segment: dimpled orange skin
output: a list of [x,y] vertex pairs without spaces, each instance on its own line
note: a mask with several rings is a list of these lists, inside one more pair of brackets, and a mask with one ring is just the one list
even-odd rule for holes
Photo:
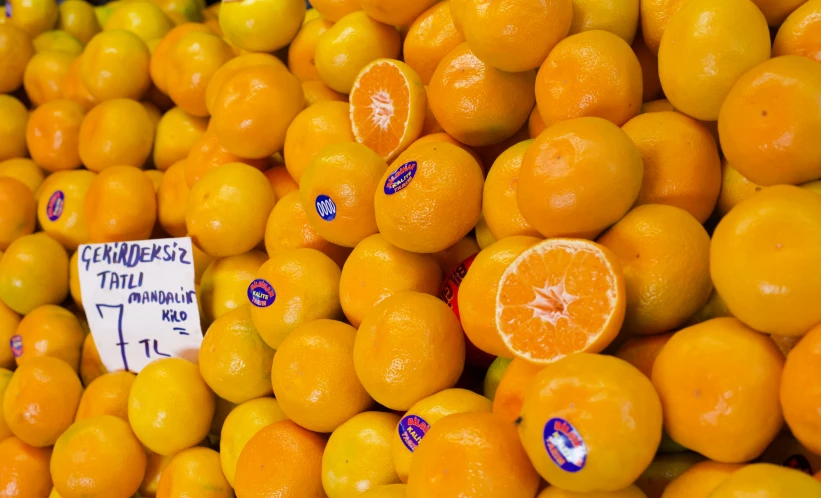
[[210,114],[206,104],[206,90],[211,77],[223,64],[233,58],[233,53],[231,49],[218,35],[202,32],[193,32],[185,35],[175,44],[167,56],[166,81],[169,95],[174,102],[187,113],[199,117],[206,117]]
[[372,308],[360,325],[354,346],[354,364],[358,377],[370,395],[378,402],[394,410],[406,410],[420,400],[437,392],[455,385],[463,370],[465,353],[464,336],[457,318],[446,304],[437,298],[423,293],[406,291],[391,295]]
[[62,360],[52,357],[39,357],[31,359],[18,367],[7,387],[3,399],[3,412],[6,423],[13,434],[26,443],[38,447],[52,446],[60,435],[72,424],[82,393],[82,386],[77,375],[71,367]]
[[[37,214],[39,224],[48,235],[61,244],[69,251],[75,250],[80,244],[88,242],[90,238],[87,227],[85,214],[84,201],[96,174],[86,170],[60,171],[51,175],[42,183],[40,199],[38,203]],[[49,218],[49,204],[52,198],[58,191],[62,192],[63,198],[62,211],[54,221]],[[52,208],[52,218],[56,213]]]
[[451,16],[449,0],[435,4],[423,13],[419,15],[410,27],[404,41],[404,61],[417,72],[424,85],[428,84],[439,62],[454,48],[466,40],[455,27]]
[[732,464],[709,461],[697,463],[675,478],[665,489],[661,498],[708,498],[711,492],[734,472],[745,466],[741,464]]
[[220,142],[227,151],[240,157],[255,158],[264,158],[282,149],[288,125],[304,107],[304,96],[299,80],[286,71],[274,66],[254,66],[239,71],[226,80],[218,92],[213,111],[211,125],[218,137]]
[[181,160],[186,159],[195,143],[201,138],[206,131],[208,123],[206,118],[197,117],[189,114],[179,107],[175,107],[166,112],[157,124],[153,155],[154,165],[160,171],[167,171],[170,166]]
[[34,232],[36,207],[32,193],[26,185],[17,179],[6,177],[0,177],[0,250],[5,250],[16,240],[23,236]]
[[422,444],[417,449],[411,462],[407,491],[407,498],[420,498],[434,496],[494,496],[512,498],[532,498],[539,487],[539,477],[528,458],[516,433],[515,426],[496,414],[479,412],[451,414],[438,421],[426,434]]
[[793,11],[786,19],[778,31],[773,44],[773,56],[790,55],[797,55],[806,57],[817,62],[821,62],[821,44],[818,39],[821,34],[821,0],[810,0]]
[[645,0],[640,3],[640,16],[642,36],[648,48],[652,54],[657,56],[662,36],[673,15],[679,10],[686,0]]
[[526,123],[535,101],[534,84],[536,76],[534,70],[514,74],[501,71],[485,64],[471,52],[467,42],[457,46],[443,58],[432,75],[428,89],[429,104],[436,119],[446,132],[461,142],[474,147],[498,143],[512,136]]
[[116,242],[131,240],[144,240],[149,238],[156,220],[156,197],[153,182],[142,170],[128,166],[114,166],[103,171],[95,177],[88,190],[85,203],[85,214],[91,243]]
[[366,410],[374,403],[356,376],[353,361],[353,353],[356,330],[350,325],[333,320],[319,319],[302,325],[287,337],[278,348],[273,364],[271,375],[275,395],[282,410],[289,419],[312,431],[330,433],[353,416]]
[[280,200],[287,195],[299,189],[299,185],[290,175],[284,165],[280,164],[267,169],[264,173],[271,185],[277,199]]
[[167,33],[162,38],[154,49],[150,57],[149,71],[151,79],[156,87],[163,93],[168,93],[167,74],[169,57],[177,42],[189,33],[212,33],[205,25],[198,23],[184,23],[173,28]]
[[26,93],[35,107],[50,101],[62,98],[69,68],[76,56],[65,52],[54,50],[47,50],[36,53],[31,59],[26,67],[23,80]]
[[81,56],[80,71],[83,84],[91,95],[100,101],[122,98],[139,99],[148,89],[151,82],[149,70],[150,53],[145,43],[132,33],[124,30],[112,30],[99,33],[89,42]]
[[[685,3],[671,19],[664,32],[659,49],[659,75],[665,95],[675,108],[699,120],[714,121],[719,117],[719,111],[727,94],[742,74],[770,57],[770,37],[766,20],[757,7],[749,0],[696,0]],[[726,40],[734,40],[730,45]]]
[[[520,437],[531,460],[542,477],[557,486],[570,491],[582,492],[619,490],[629,486],[651,462],[661,439],[662,427],[662,408],[658,396],[649,380],[637,369],[623,360],[608,356],[579,353],[547,365],[540,371],[526,392],[518,425]],[[577,473],[566,472],[553,461],[546,450],[544,432],[546,423],[553,418],[560,418],[573,426],[586,446],[586,462]]]
[[[545,237],[566,236],[588,238],[593,237],[622,217],[637,199],[642,183],[643,167],[639,151],[627,135],[615,125],[601,118],[585,117],[554,124],[537,137],[525,153],[520,171],[517,191],[519,209],[526,220]],[[545,192],[556,192],[556,195],[545,195]]]
[[821,134],[821,64],[800,56],[782,56],[764,62],[743,75],[728,94],[719,116],[719,131],[722,149],[729,163],[752,182],[764,186],[780,184],[798,184],[821,178],[821,144],[818,139]]
[[17,313],[24,314],[43,304],[57,304],[65,300],[68,294],[68,256],[64,248],[46,234],[38,232],[18,239],[8,247],[0,261],[0,299]]
[[181,451],[177,454],[166,468],[162,472],[155,498],[172,498],[180,496],[196,496],[200,498],[233,498],[234,494],[229,483],[223,474],[220,466],[219,453],[210,448],[196,447]]
[[817,325],[809,331],[789,353],[783,371],[780,392],[780,399],[786,421],[795,437],[807,448],[814,453],[821,454],[821,384],[818,380],[821,376],[821,325]]
[[394,26],[402,26],[411,24],[416,18],[438,0],[409,0],[401,2],[396,2],[392,0],[360,0],[359,4],[368,16],[380,22]]
[[185,165],[185,180],[190,189],[198,180],[208,172],[222,165],[240,162],[264,171],[268,164],[268,158],[254,159],[242,158],[228,152],[221,144],[215,132],[210,128],[191,146]]
[[346,15],[361,8],[358,0],[317,0],[311,3],[312,6],[322,18],[326,19],[332,22],[336,22],[341,18]]
[[538,236],[539,234],[523,217],[518,207],[517,194],[518,179],[524,155],[533,140],[528,140],[519,143],[508,149],[499,156],[488,171],[483,188],[483,212],[484,218],[493,236],[498,240],[506,237],[515,235]]
[[[482,170],[477,161],[462,148],[445,142],[422,143],[408,148],[388,167],[379,183],[374,201],[377,226],[384,237],[395,246],[414,252],[431,253],[443,250],[451,246],[467,234],[475,225],[481,213],[481,204],[483,177]],[[402,189],[392,194],[387,194],[384,187],[393,173],[411,162],[416,164],[415,173]]]
[[12,436],[0,441],[0,487],[8,497],[33,498],[47,498],[52,488],[52,479],[49,471],[49,467],[52,451],[51,447],[43,448],[33,447]]
[[247,291],[256,271],[269,258],[263,251],[253,250],[239,255],[213,259],[202,275],[200,285],[197,294],[202,311],[202,319],[209,324],[221,316],[248,303]]
[[87,114],[80,128],[79,143],[79,153],[84,166],[91,171],[100,172],[109,167],[126,165],[141,168],[150,155],[155,127],[147,111],[138,102],[128,99],[115,99],[96,106]]
[[34,309],[23,318],[17,329],[16,334],[22,337],[23,349],[22,354],[16,357],[16,362],[19,367],[34,358],[44,356],[54,357],[63,360],[77,372],[79,368],[81,350],[84,337],[84,332],[77,318],[69,311],[59,306],[53,305],[44,305]]
[[128,423],[128,396],[136,376],[133,372],[118,371],[104,374],[87,385],[79,404],[75,417],[75,421],[106,415],[116,416]]
[[315,19],[304,24],[291,43],[288,50],[288,68],[292,74],[298,78],[302,82],[321,79],[315,65],[314,58],[315,48],[320,36],[334,24],[324,19]]
[[260,65],[273,66],[280,69],[285,69],[285,66],[280,59],[270,54],[264,53],[245,53],[229,60],[216,70],[211,77],[206,90],[206,104],[209,114],[213,114],[216,99],[220,89],[227,80],[239,71],[246,68]]
[[126,421],[110,415],[103,416],[76,422],[63,433],[55,444],[50,466],[55,488],[63,498],[99,498],[117,496],[130,496],[137,491],[144,475],[147,457],[145,451]]
[[0,94],[9,93],[22,86],[24,73],[27,65],[35,52],[31,40],[23,30],[10,23],[0,23]]
[[40,194],[40,187],[44,180],[45,175],[41,168],[29,158],[20,157],[9,159],[4,161],[0,161],[0,177],[8,177],[16,179],[25,184],[35,194],[35,200],[37,200]]
[[301,427],[289,420],[283,420],[269,425],[258,432],[247,442],[238,459],[234,485],[237,495],[246,498],[266,498],[272,496],[284,498],[325,498],[321,480],[321,464],[325,441],[322,437]]
[[26,141],[33,160],[44,169],[51,172],[68,169],[78,168],[82,163],[78,152],[79,132],[85,113],[81,105],[69,100],[54,100],[35,109],[30,115],[26,130]]
[[801,336],[813,326],[821,322],[821,308],[812,304],[821,301],[821,264],[816,249],[821,241],[821,196],[808,190],[792,186],[775,186],[766,188],[733,208],[719,223],[713,235],[711,246],[711,274],[714,285],[734,316],[753,328],[762,332],[783,335]]
[[735,498],[747,496],[760,496],[770,498],[787,498],[791,497],[814,498],[821,498],[821,484],[804,472],[782,466],[763,463],[758,463],[745,466],[732,474],[724,481],[710,494],[710,498]]
[[579,117],[592,116],[604,118],[620,126],[639,113],[642,101],[643,87],[641,66],[634,52],[624,40],[609,32],[594,30],[573,35],[559,42],[541,66],[536,79],[536,98],[542,118],[551,123]]
[[319,102],[303,110],[296,116],[288,127],[285,137],[283,153],[285,160],[285,165],[292,178],[299,183],[306,168],[313,158],[326,146],[339,143],[354,142],[354,136],[351,129],[350,106],[345,102]]
[[[25,106],[18,100],[14,97],[9,95],[0,95],[0,161],[4,161],[8,159],[25,157],[27,152],[25,130],[29,114]],[[0,25],[0,29],[6,25]]]
[[751,460],[759,456],[779,432],[783,423],[779,400],[779,389],[784,357],[775,345],[767,336],[757,333],[734,318],[717,318],[680,330],[669,340],[657,357],[653,368],[652,379],[664,406],[665,430],[674,441],[713,460],[726,463],[739,463]]
[[156,3],[145,1],[138,1],[134,2],[125,2],[113,12],[103,27],[107,31],[118,29],[126,30],[135,34],[147,43],[153,40],[161,38],[174,27],[174,23],[165,14]]

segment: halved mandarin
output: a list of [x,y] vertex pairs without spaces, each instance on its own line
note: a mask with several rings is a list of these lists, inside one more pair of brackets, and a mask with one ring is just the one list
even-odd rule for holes
[[355,139],[373,150],[389,163],[421,135],[427,103],[425,89],[417,73],[409,66],[401,61],[390,59],[377,59],[369,64],[360,72],[355,81],[349,97],[352,128]]
[[542,364],[550,363],[576,352],[598,353],[615,339],[622,324],[625,312],[625,283],[619,260],[609,249],[588,240],[555,238],[546,240],[528,249],[509,265],[501,277],[496,299],[496,325],[502,339],[515,355],[533,363]]

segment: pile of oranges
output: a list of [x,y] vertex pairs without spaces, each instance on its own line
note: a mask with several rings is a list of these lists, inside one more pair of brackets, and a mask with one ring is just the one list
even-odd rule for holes
[[[96,7],[82,0],[6,0],[0,36],[0,498],[435,498],[821,498],[821,0],[313,0],[230,0],[207,7],[201,0],[118,0]],[[138,372],[106,371],[85,318],[77,255],[80,244],[187,237],[193,241],[197,296],[204,335],[197,363],[179,358],[158,359]]]

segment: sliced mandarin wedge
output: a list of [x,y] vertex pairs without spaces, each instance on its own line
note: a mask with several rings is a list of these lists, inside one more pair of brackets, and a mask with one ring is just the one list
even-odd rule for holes
[[502,339],[514,354],[532,363],[547,364],[575,352],[599,353],[616,338],[623,321],[625,312],[625,285],[621,267],[615,255],[605,247],[587,240],[554,238],[546,240],[525,251],[506,269],[501,278],[496,299],[496,325]]
[[352,128],[356,140],[372,149],[388,162],[392,160],[420,136],[424,123],[427,103],[425,89],[417,73],[408,65],[400,61],[389,59],[378,59],[369,64],[360,72],[355,81],[349,97]]

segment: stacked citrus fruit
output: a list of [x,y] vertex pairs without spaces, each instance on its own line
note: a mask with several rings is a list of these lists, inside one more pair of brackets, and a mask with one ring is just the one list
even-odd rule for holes
[[[313,0],[229,0],[206,7],[202,0],[116,0],[97,7],[83,0],[6,0],[0,19],[0,498],[406,498],[821,498],[821,0]],[[155,239],[187,236],[193,241],[197,296],[204,335],[197,359],[157,359],[139,372],[107,371],[85,318],[77,252],[81,244]]]

